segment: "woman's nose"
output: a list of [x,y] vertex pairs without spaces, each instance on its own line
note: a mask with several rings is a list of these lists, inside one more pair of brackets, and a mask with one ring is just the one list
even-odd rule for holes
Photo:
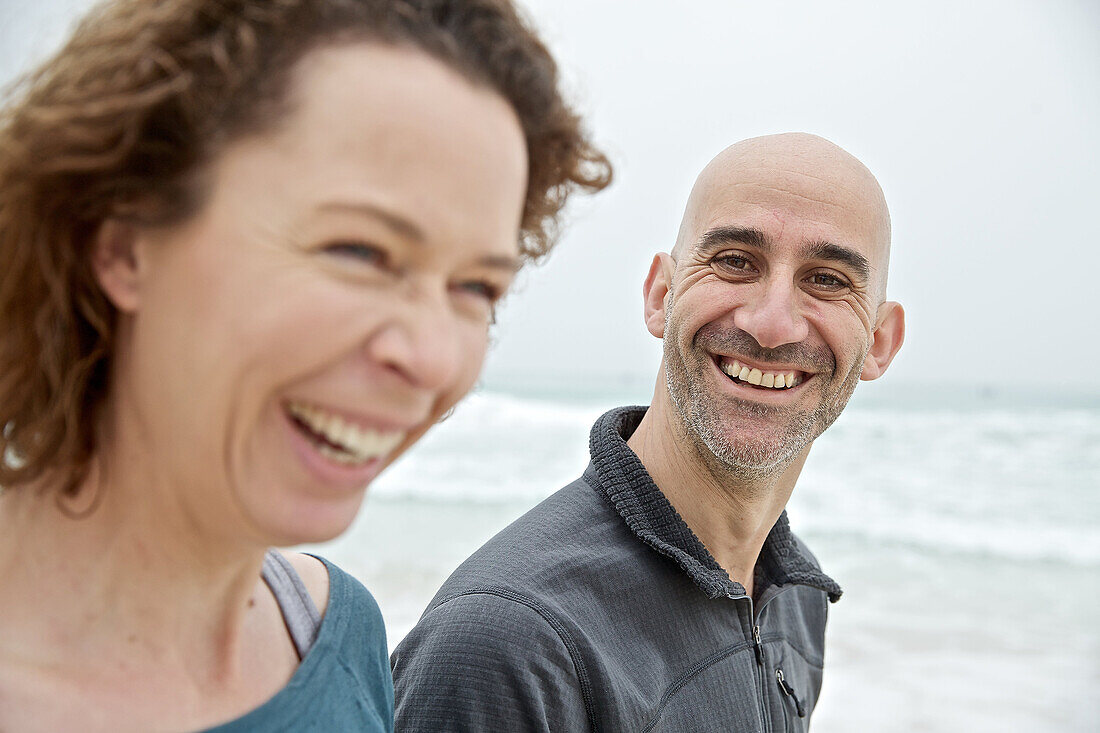
[[453,385],[464,368],[463,361],[477,355],[464,354],[456,316],[447,301],[445,294],[439,297],[419,294],[404,300],[395,310],[392,317],[372,334],[368,347],[372,359],[400,375],[412,385],[423,389],[441,389]]

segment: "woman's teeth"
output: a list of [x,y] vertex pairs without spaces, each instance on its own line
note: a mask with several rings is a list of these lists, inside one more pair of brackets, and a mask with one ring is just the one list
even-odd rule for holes
[[763,372],[759,369],[745,366],[735,360],[730,362],[720,361],[720,369],[729,376],[753,385],[777,389],[789,388],[801,383],[802,377],[792,372]]
[[320,453],[335,462],[345,465],[361,465],[388,454],[404,440],[406,434],[401,431],[379,431],[361,427],[346,421],[340,416],[313,406],[300,403],[289,403],[287,407],[291,416],[310,433],[314,443]]

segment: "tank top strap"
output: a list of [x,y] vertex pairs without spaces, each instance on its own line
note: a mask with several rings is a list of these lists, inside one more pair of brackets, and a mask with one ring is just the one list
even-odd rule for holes
[[262,571],[262,577],[274,596],[280,608],[286,626],[298,653],[299,659],[304,659],[315,642],[321,623],[321,615],[298,573],[282,554],[274,550],[268,550],[265,554]]

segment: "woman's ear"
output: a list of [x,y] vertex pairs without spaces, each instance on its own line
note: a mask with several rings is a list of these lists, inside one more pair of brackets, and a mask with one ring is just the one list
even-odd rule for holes
[[100,225],[94,237],[91,260],[92,268],[99,285],[110,302],[121,312],[132,312],[139,308],[142,276],[145,270],[137,228],[132,224],[115,219],[106,219]]
[[903,343],[905,330],[904,310],[898,302],[886,301],[879,306],[876,321],[876,326],[872,336],[873,342],[865,359],[860,378],[864,380],[875,380],[884,373]]
[[671,280],[675,265],[670,255],[666,253],[658,253],[654,257],[648,274],[643,286],[644,306],[644,315],[646,326],[650,333],[657,338],[663,338],[665,325],[666,297],[669,292]]

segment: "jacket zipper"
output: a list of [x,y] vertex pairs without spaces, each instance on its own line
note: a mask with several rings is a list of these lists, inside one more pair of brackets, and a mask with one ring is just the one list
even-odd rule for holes
[[760,678],[761,712],[764,724],[764,729],[769,730],[771,728],[766,689],[765,690],[766,670],[766,666],[763,651],[759,625],[754,624],[752,628],[752,637],[758,668]]
[[749,618],[752,622],[751,636],[758,669],[759,693],[758,702],[763,730],[770,730],[770,718],[768,710],[766,682],[767,673],[759,626],[755,622],[755,613],[752,600],[744,596],[729,595],[728,598],[735,601],[740,600],[747,600],[749,608]]
[[793,701],[799,718],[806,718],[806,712],[803,704],[787,681],[785,680],[783,672],[781,668],[776,668],[776,676],[777,682],[782,692]]
[[754,648],[757,661],[759,665],[763,666],[765,661],[763,655],[759,626],[755,624],[752,629],[752,636],[754,644]]
[[[755,624],[756,614],[762,611],[766,604],[783,592],[782,587],[754,612],[752,617],[754,622],[752,633],[760,673],[761,685],[761,697],[763,705],[762,713],[768,716],[767,697],[764,685],[767,674],[760,633],[759,625]],[[792,689],[783,678],[782,669],[776,668],[776,675],[779,686],[784,695],[788,696],[794,701],[799,718],[806,718],[805,708]],[[789,727],[789,717],[786,705],[781,705],[787,725],[784,727]],[[769,729],[770,721],[765,719],[765,730]]]

